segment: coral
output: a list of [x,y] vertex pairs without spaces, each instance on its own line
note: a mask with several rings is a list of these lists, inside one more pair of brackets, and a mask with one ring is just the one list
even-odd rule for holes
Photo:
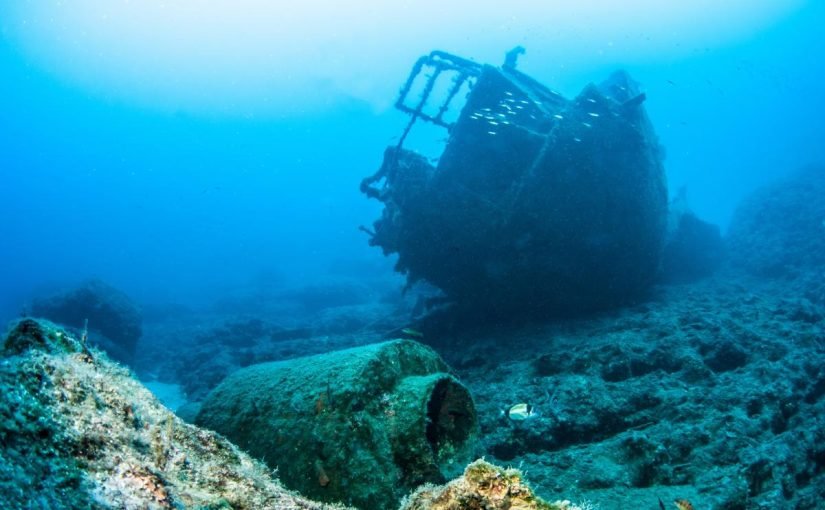
[[521,471],[513,469],[503,469],[479,459],[468,466],[462,476],[442,486],[426,485],[421,487],[402,502],[401,510],[583,510],[583,508],[572,504],[568,501],[546,502],[534,495],[532,490],[525,484]]

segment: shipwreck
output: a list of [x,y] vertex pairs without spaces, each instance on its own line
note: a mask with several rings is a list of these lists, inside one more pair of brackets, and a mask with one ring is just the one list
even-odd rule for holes
[[[361,182],[361,191],[385,205],[381,216],[368,231],[370,244],[398,257],[396,269],[407,276],[409,286],[423,279],[443,291],[444,297],[458,309],[489,318],[527,314],[546,316],[570,315],[619,305],[639,298],[656,279],[666,238],[668,198],[661,146],[644,109],[645,95],[625,72],[616,72],[601,84],[588,84],[576,98],[567,99],[516,68],[520,47],[510,52],[502,66],[482,65],[438,50],[416,61],[395,105],[410,117],[398,144],[387,148],[379,170]],[[408,134],[422,121],[447,130],[447,142],[436,164],[403,146]]]

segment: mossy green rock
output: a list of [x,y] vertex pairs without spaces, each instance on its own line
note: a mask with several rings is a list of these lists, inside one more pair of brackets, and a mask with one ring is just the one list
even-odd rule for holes
[[378,344],[298,359],[257,365],[240,370],[223,381],[207,398],[196,420],[198,424],[220,432],[254,456],[277,468],[279,477],[287,486],[313,498],[329,501],[340,501],[371,509],[395,508],[402,497],[423,482],[440,483],[461,473],[473,454],[477,432],[476,414],[471,397],[465,387],[449,373],[448,367],[432,349],[413,341],[397,340]]

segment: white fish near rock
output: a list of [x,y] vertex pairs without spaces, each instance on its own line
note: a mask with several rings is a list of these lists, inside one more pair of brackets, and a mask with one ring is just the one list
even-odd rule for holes
[[522,422],[538,416],[538,414],[532,405],[525,403],[520,403],[512,406],[508,409],[502,412],[503,415],[515,422]]

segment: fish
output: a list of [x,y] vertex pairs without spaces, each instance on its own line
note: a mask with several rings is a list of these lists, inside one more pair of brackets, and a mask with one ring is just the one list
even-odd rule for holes
[[420,331],[410,328],[402,328],[401,333],[409,337],[420,338],[418,339],[424,338],[424,334]]
[[661,498],[658,498],[659,509],[662,510],[666,510],[665,504],[664,503]]
[[599,117],[599,114],[594,112],[589,112],[588,115],[595,118],[595,117]]
[[563,119],[563,116],[559,114],[555,114],[554,117],[555,118],[561,120]]
[[502,414],[511,420],[517,422],[521,422],[537,416],[537,413],[532,405],[525,403],[520,403],[512,406],[505,411],[502,411]]
[[490,135],[495,135],[498,133],[495,131],[488,131],[487,133]]
[[694,510],[693,506],[688,500],[684,499],[678,499],[674,501],[675,506],[680,510]]

